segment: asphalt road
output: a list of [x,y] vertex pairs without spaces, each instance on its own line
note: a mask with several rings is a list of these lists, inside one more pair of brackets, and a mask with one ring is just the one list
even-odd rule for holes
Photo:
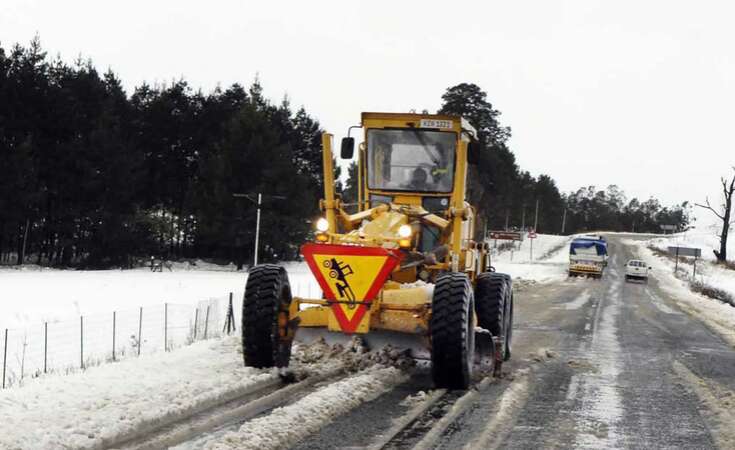
[[[504,377],[486,384],[468,396],[466,392],[449,392],[399,434],[384,448],[483,448],[686,449],[735,448],[735,358],[735,349],[704,324],[681,311],[660,287],[654,273],[649,283],[625,283],[623,265],[634,256],[634,247],[624,245],[619,236],[609,236],[610,262],[603,280],[571,279],[559,283],[524,287],[516,292],[514,359],[504,365]],[[303,441],[297,448],[365,448],[376,442],[376,438],[412,407],[400,401],[404,398],[432,388],[425,369],[419,368],[410,382],[358,408]],[[478,381],[486,374],[478,373]]]

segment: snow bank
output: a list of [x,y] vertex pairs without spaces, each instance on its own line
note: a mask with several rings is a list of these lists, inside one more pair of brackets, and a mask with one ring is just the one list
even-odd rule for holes
[[148,356],[93,368],[67,377],[51,377],[19,389],[0,391],[0,421],[3,431],[0,435],[0,448],[30,449],[83,448],[103,448],[121,437],[160,423],[224,401],[266,382],[278,380],[276,372],[243,367],[237,339],[229,338],[224,340],[201,342],[175,352]]
[[503,249],[495,247],[495,241],[489,240],[492,248],[492,264],[498,272],[510,274],[514,279],[523,280],[531,280],[539,282],[550,282],[562,280],[567,278],[568,258],[568,245],[573,237],[539,234],[533,243],[533,255],[531,255],[531,243],[529,239],[524,240],[519,247],[517,242],[513,249]]
[[[717,288],[729,293],[731,297],[735,298],[735,271],[714,263],[716,260],[713,250],[719,250],[719,238],[717,234],[720,231],[710,227],[702,231],[692,231],[654,238],[646,242],[646,245],[662,251],[667,251],[669,246],[676,246],[700,248],[702,252],[702,259],[697,264],[697,281],[709,286]],[[730,239],[728,243],[728,254],[732,258],[735,254],[735,239]],[[680,267],[684,267],[693,272],[692,264],[688,261],[680,260]]]
[[[54,377],[38,380],[22,389],[0,391],[0,423],[3,431],[0,435],[0,449],[50,449],[65,448],[86,449],[109,448],[119,442],[140,436],[158,427],[189,416],[261,388],[279,383],[280,378],[276,370],[261,370],[243,367],[241,348],[237,337],[198,343],[171,353],[144,356],[98,367],[65,377]],[[351,381],[320,391],[325,398],[301,404],[320,409],[322,418],[332,417],[324,405],[332,403],[332,395],[344,395],[348,387],[357,389],[356,399],[363,401],[402,379],[401,369],[394,367],[387,370],[386,365],[405,367],[410,363],[404,354],[387,348],[368,353],[358,338],[346,346],[329,346],[322,341],[294,347],[289,371],[296,379],[345,372],[359,372]]]

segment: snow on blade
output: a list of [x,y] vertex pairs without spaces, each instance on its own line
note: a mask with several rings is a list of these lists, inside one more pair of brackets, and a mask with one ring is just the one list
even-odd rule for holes
[[249,421],[236,432],[230,433],[217,442],[211,443],[204,448],[212,450],[243,449],[255,449],[262,450],[289,447],[300,441],[303,437],[318,430],[336,417],[343,414],[365,402],[374,399],[406,379],[407,375],[398,369],[390,367],[373,366],[358,374],[326,386],[290,405],[273,410],[269,415]]

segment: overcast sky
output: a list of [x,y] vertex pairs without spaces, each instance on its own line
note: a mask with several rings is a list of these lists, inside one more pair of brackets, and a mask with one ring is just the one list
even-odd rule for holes
[[[182,77],[206,91],[235,82],[249,85],[258,72],[267,96],[277,102],[287,93],[295,107],[302,105],[339,139],[351,124],[358,124],[361,111],[437,110],[445,88],[464,81],[478,84],[501,114],[501,122],[512,127],[510,146],[523,170],[551,175],[564,192],[583,186],[617,184],[631,197],[656,197],[667,203],[704,200],[705,195],[719,200],[718,177],[732,174],[735,163],[735,47],[735,8],[731,2],[623,1],[364,1],[191,1],[3,0],[0,4],[0,44],[6,48],[16,42],[28,43],[37,32],[45,49],[69,61],[80,55],[91,58],[100,70],[111,67],[122,79],[129,93],[142,82],[165,82]],[[702,222],[711,220],[707,214],[699,214]]]

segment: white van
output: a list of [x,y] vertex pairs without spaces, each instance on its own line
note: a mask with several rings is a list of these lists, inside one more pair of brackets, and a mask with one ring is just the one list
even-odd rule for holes
[[635,280],[639,280],[643,281],[647,283],[648,279],[649,270],[652,268],[642,261],[638,260],[629,260],[625,267],[625,277],[626,281]]

